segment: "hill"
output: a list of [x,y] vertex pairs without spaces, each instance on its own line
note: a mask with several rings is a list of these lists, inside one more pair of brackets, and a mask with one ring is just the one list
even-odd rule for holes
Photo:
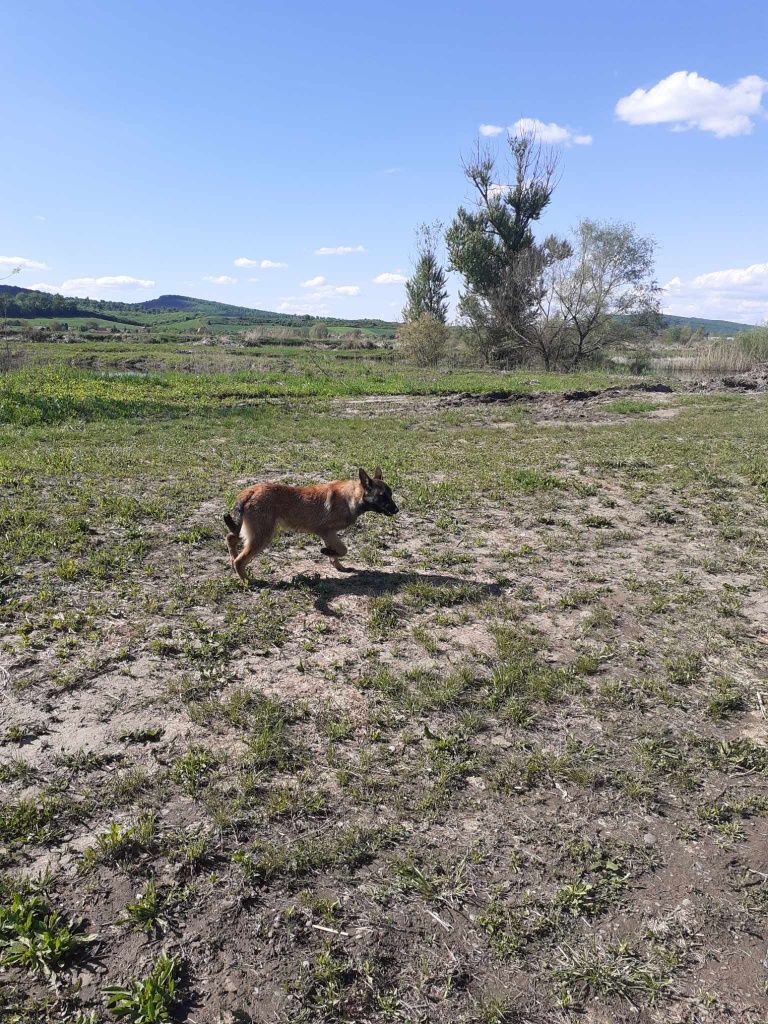
[[31,319],[65,319],[85,317],[136,327],[158,328],[168,330],[190,329],[199,326],[209,326],[219,329],[264,325],[307,326],[320,322],[340,328],[365,329],[369,331],[392,332],[396,325],[388,321],[370,318],[360,319],[346,319],[290,314],[239,306],[182,295],[162,295],[155,299],[133,303],[62,296],[20,287],[0,285],[0,306],[4,315],[12,318]]
[[[374,333],[395,331],[396,323],[375,318],[349,319],[290,314],[235,305],[183,295],[169,294],[141,302],[134,303],[61,296],[10,285],[0,285],[0,308],[5,316],[24,319],[63,319],[89,317],[120,325],[176,331],[206,326],[220,330],[245,328],[258,325],[307,326],[321,322],[337,328],[361,329]],[[753,325],[730,321],[662,314],[662,326],[687,325],[693,328],[701,327],[708,335],[730,336]]]
[[701,327],[706,334],[729,336],[748,329],[755,325],[732,321],[681,316],[669,314],[662,314],[663,327],[676,326],[689,326],[694,329]]
[[205,300],[182,295],[168,294],[136,304],[136,308],[148,312],[167,312],[171,311],[188,313],[196,315],[231,316],[235,317],[248,316],[258,318],[277,318],[291,321],[296,318],[289,314],[284,314],[223,303],[211,300]]

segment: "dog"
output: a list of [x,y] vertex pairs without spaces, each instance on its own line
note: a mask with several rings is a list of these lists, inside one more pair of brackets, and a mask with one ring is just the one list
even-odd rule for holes
[[[400,512],[392,497],[392,490],[383,480],[381,468],[377,466],[372,477],[361,467],[358,472],[358,479],[342,480],[302,487],[296,487],[278,483],[257,484],[244,490],[237,496],[231,512],[222,516],[229,532],[226,538],[233,568],[241,580],[246,581],[245,570],[250,561],[266,548],[278,527],[294,531],[314,534],[322,540],[321,554],[329,557],[337,571],[349,571],[339,561],[348,551],[338,532],[352,525],[363,513],[372,512],[393,516]],[[238,542],[242,532],[244,540],[243,548],[238,551]]]

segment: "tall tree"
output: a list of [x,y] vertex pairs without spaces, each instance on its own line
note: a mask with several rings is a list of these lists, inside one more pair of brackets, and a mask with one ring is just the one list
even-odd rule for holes
[[460,299],[459,311],[469,322],[476,344],[488,361],[511,364],[525,352],[528,331],[536,316],[538,285],[542,267],[557,248],[556,240],[548,239],[540,246],[535,241],[532,228],[549,203],[556,186],[557,159],[551,151],[543,149],[534,133],[523,133],[508,138],[512,168],[512,184],[500,183],[495,160],[491,153],[478,151],[474,159],[463,168],[475,191],[476,205],[472,211],[461,206],[446,234],[450,265],[464,276],[465,290]]
[[439,244],[443,226],[438,220],[431,224],[422,223],[417,230],[417,257],[413,274],[405,285],[407,301],[402,313],[405,323],[414,323],[425,315],[442,323],[446,323],[448,312],[448,298],[446,273],[438,258]]

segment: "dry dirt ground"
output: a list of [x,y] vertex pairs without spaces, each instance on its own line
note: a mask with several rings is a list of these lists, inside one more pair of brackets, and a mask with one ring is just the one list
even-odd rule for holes
[[[99,437],[95,426],[51,430],[54,454],[93,442],[89,460],[20,467],[13,503],[42,502],[50,534],[3,573],[0,863],[6,899],[37,899],[85,940],[63,955],[5,964],[0,1018],[12,1021],[106,1021],[115,1019],[106,987],[147,978],[163,952],[172,959],[175,990],[156,997],[172,1019],[207,1024],[254,1021],[561,1022],[762,1023],[768,1019],[768,786],[768,527],[763,452],[768,404],[764,396],[645,391],[491,401],[472,398],[345,400],[272,413],[269,424],[204,420],[181,425],[172,457],[151,453],[148,431]],[[256,478],[320,479],[362,450],[379,452],[403,510],[396,521],[365,519],[348,535],[350,574],[325,565],[313,539],[283,536],[252,567],[253,583],[245,590],[228,573],[220,524],[223,495]],[[7,914],[0,921],[0,953],[23,931]],[[55,531],[67,516],[84,524],[57,548]],[[246,432],[257,471],[231,454]],[[128,1021],[141,1019],[138,987]]]

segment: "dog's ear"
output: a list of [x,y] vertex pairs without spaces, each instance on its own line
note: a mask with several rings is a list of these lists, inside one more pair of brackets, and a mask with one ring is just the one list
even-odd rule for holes
[[358,472],[359,474],[359,479],[364,488],[369,489],[372,483],[371,479],[363,468],[359,468]]
[[383,475],[381,467],[377,465],[374,471],[373,476],[374,480],[383,480]]

